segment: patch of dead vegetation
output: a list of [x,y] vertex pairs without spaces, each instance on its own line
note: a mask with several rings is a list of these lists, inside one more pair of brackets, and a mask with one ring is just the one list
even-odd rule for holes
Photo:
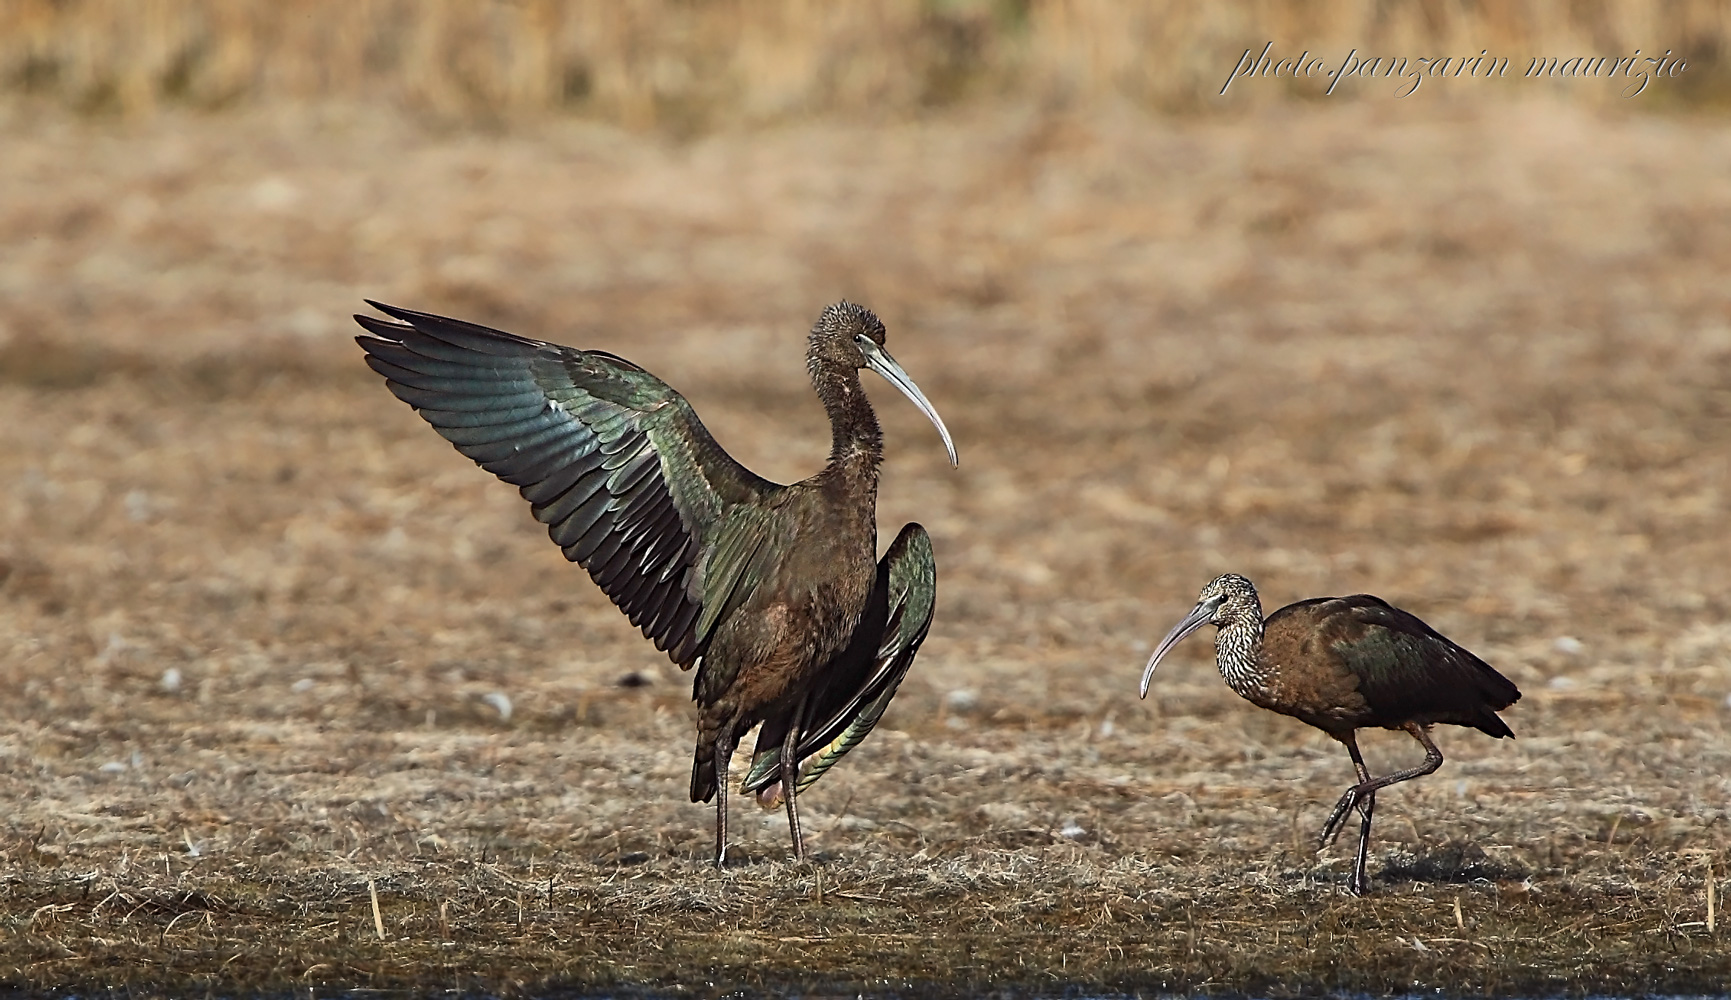
[[631,852],[610,859],[560,850],[538,858],[521,849],[468,859],[440,850],[371,863],[291,849],[236,865],[181,858],[114,875],[45,869],[26,858],[7,879],[5,898],[13,923],[8,959],[30,982],[116,982],[93,970],[124,968],[135,987],[252,989],[331,986],[428,989],[669,988],[705,994],[707,985],[927,994],[1016,986],[1039,991],[1076,987],[1205,992],[1223,987],[1286,996],[1325,989],[1389,993],[1428,983],[1508,995],[1542,995],[1582,981],[1609,992],[1710,990],[1731,971],[1725,952],[1692,915],[1702,881],[1605,864],[1563,874],[1554,868],[1520,881],[1462,878],[1458,847],[1441,880],[1397,878],[1366,901],[1344,896],[1345,865],[1315,872],[1304,855],[1278,852],[1236,870],[1169,858],[1141,859],[1062,842],[1004,848],[975,840],[937,852],[885,841],[797,865],[760,856],[718,874],[701,859]]

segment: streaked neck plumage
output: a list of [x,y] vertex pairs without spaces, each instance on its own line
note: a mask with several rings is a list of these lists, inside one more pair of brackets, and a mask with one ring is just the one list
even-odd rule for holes
[[1261,652],[1264,629],[1259,603],[1252,600],[1251,607],[1236,609],[1229,621],[1219,627],[1216,636],[1217,666],[1227,685],[1242,697],[1255,700],[1254,694],[1267,691],[1267,677],[1261,664]]

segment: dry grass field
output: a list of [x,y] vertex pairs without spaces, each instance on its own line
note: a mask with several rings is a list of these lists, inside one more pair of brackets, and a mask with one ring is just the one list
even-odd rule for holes
[[[1290,103],[1221,118],[990,104],[889,122],[823,119],[681,139],[559,119],[477,130],[429,127],[369,105],[319,104],[91,121],[24,104],[0,114],[0,959],[0,978],[19,988],[128,985],[141,993],[346,986],[484,990],[821,987],[942,993],[966,988],[1539,993],[1718,991],[1731,979],[1731,943],[1708,880],[1727,876],[1731,756],[1731,120],[1564,103],[1533,100]],[[689,685],[547,540],[512,490],[470,465],[386,392],[350,339],[363,295],[628,356],[680,388],[733,455],[782,482],[816,470],[829,440],[803,371],[803,334],[823,304],[844,297],[870,305],[958,440],[958,471],[914,408],[868,376],[888,437],[879,522],[922,521],[938,547],[940,601],[931,637],[878,733],[802,800],[816,861],[790,864],[781,815],[736,807],[738,867],[709,869],[709,811],[687,803]],[[1306,596],[1372,591],[1411,609],[1519,683],[1512,743],[1446,728],[1442,772],[1383,795],[1367,900],[1344,894],[1350,850],[1307,847],[1352,769],[1336,744],[1234,697],[1192,639],[1137,701],[1134,683],[1152,642],[1222,570],[1255,578],[1269,608]],[[1368,735],[1373,769],[1418,759],[1406,736]]]

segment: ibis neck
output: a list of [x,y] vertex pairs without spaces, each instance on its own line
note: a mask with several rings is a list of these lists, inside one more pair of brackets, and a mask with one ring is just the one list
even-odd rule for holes
[[1261,665],[1261,654],[1264,629],[1260,615],[1234,621],[1219,628],[1216,637],[1217,665],[1228,686],[1242,697],[1254,700],[1252,693],[1266,689],[1266,677]]
[[866,396],[857,371],[824,366],[813,370],[813,383],[832,425],[832,447],[826,471],[833,475],[840,474],[865,479],[874,489],[882,454],[882,433],[874,412]]

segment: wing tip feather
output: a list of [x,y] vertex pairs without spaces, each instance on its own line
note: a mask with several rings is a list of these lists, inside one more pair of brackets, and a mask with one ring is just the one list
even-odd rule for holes
[[[579,563],[632,622],[682,669],[691,669],[707,646],[706,637],[698,633],[703,604],[688,589],[702,546],[655,472],[654,463],[647,460],[621,474],[616,464],[607,490],[622,504],[562,548],[567,559]],[[365,298],[364,303],[384,316],[353,314],[363,332],[354,339],[366,352],[368,367],[385,378],[388,390],[416,410],[429,403],[456,406],[449,378],[437,364],[430,366],[437,375],[404,370],[392,360],[403,350],[435,361],[486,366],[488,355],[525,361],[583,361],[586,353],[471,323]],[[489,462],[500,439],[452,444],[473,461],[509,484],[526,491],[558,470],[545,468],[557,456],[558,448],[543,447],[542,452],[515,451]],[[583,412],[570,415],[593,433],[592,421],[625,419],[618,413]],[[611,355],[597,354],[609,366],[641,372],[642,368]],[[629,409],[633,404],[610,400],[602,410]],[[736,477],[754,482],[741,468]],[[549,524],[549,535],[557,534],[558,524]],[[476,393],[458,394],[465,403]],[[457,406],[465,413],[478,407]],[[605,531],[593,531],[605,521]]]

